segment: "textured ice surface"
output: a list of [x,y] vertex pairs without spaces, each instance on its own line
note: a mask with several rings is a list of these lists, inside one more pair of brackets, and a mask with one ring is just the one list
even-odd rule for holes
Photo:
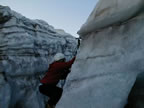
[[46,99],[43,95],[40,94],[38,89],[40,77],[44,75],[47,70],[49,65],[53,60],[53,56],[58,52],[62,52],[66,56],[67,60],[71,59],[74,54],[76,50],[77,42],[75,38],[61,30],[62,32],[60,33],[50,25],[45,22],[46,21],[38,20],[31,20],[13,11],[8,7],[6,7],[0,6],[0,108],[44,108],[44,103]]
[[78,33],[81,35],[83,35],[93,31],[98,31],[100,29],[108,26],[111,25],[123,22],[127,20],[132,17],[136,16],[139,12],[140,13],[143,8],[144,4],[144,1],[142,0],[99,0],[99,2],[97,4],[95,8],[89,17],[84,25],[83,25]]
[[93,12],[88,19],[88,21],[84,24],[79,32],[80,36],[82,37],[82,41],[80,49],[75,62],[72,68],[72,71],[68,78],[67,84],[66,84],[62,98],[56,108],[124,108],[127,101],[128,95],[134,83],[136,78],[139,73],[144,72],[144,55],[143,57],[144,51],[144,19],[143,10],[139,8],[141,8],[143,1],[141,0],[100,0]]

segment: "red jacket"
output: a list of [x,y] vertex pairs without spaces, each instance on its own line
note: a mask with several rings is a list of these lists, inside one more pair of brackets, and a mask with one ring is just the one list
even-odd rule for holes
[[63,70],[68,69],[71,67],[75,59],[75,56],[73,59],[68,62],[55,62],[51,64],[50,65],[48,71],[44,77],[40,80],[41,83],[46,84],[52,84],[55,83],[53,84],[57,83],[58,83],[58,82],[61,78],[63,74]]

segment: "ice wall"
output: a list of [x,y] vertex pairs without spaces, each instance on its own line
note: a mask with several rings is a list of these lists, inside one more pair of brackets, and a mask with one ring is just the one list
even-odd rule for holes
[[143,0],[100,0],[91,14],[87,21],[82,27],[78,33],[81,35],[82,41],[80,49],[75,62],[72,68],[72,71],[68,78],[67,84],[66,84],[63,96],[61,100],[57,106],[57,108],[123,108],[127,102],[128,95],[135,81],[138,74],[144,72],[144,55],[143,57],[144,51],[144,27]]
[[144,2],[143,0],[99,0],[95,8],[87,20],[85,24],[84,23],[80,30],[79,32],[78,30],[78,34],[83,35],[83,36],[90,32],[92,32],[96,30],[99,31],[99,29],[101,29],[117,23],[122,23],[127,20],[133,17],[138,14],[143,10]]
[[53,61],[53,57],[57,52],[61,52],[66,56],[67,60],[72,58],[74,54],[76,51],[77,42],[75,38],[69,34],[64,32],[63,30],[59,30],[59,32],[51,26],[45,22],[41,20],[31,20],[13,11],[8,7],[0,6],[0,108],[44,108],[44,104],[47,100],[48,99],[41,94],[40,95],[38,88],[40,81],[40,77],[44,75],[48,68],[49,64]]

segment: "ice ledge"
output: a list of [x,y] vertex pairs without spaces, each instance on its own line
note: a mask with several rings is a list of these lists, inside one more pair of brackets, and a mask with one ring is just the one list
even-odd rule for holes
[[100,0],[93,11],[89,17],[86,22],[77,33],[81,36],[83,36],[89,33],[105,27],[119,23],[121,23],[133,17],[134,17],[143,12],[144,4],[144,0]]

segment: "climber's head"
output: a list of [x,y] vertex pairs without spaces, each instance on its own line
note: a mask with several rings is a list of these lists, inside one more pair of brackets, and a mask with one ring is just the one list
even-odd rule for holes
[[57,53],[54,57],[54,61],[65,61],[65,57],[64,54],[60,53]]

